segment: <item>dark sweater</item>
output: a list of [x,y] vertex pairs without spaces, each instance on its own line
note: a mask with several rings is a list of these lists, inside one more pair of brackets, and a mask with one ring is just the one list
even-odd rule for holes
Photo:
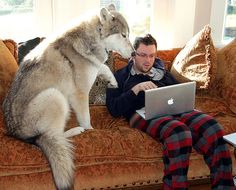
[[118,83],[118,88],[107,88],[106,93],[106,105],[108,109],[112,116],[116,117],[120,116],[124,116],[128,121],[135,112],[136,110],[141,108],[144,107],[144,91],[139,92],[137,96],[131,89],[134,86],[139,83],[147,81],[151,81],[159,87],[167,86],[170,85],[177,84],[178,82],[169,72],[164,69],[164,65],[162,61],[160,59],[156,59],[154,64],[153,67],[160,69],[164,71],[164,75],[162,79],[158,80],[153,80],[150,76],[146,75],[140,74],[131,75],[130,72],[134,61],[130,61],[127,66],[117,71],[114,75]]

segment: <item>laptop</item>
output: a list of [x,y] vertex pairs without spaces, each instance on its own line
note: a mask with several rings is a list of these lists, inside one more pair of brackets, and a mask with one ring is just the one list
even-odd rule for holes
[[232,134],[224,135],[223,138],[224,140],[231,144],[235,147],[236,147],[236,133],[230,133]]
[[148,90],[145,91],[145,107],[139,110],[135,111],[146,120],[152,119],[156,117],[168,115],[174,115],[182,113],[191,111],[194,109],[195,103],[196,82],[195,81],[193,82],[189,82],[177,84]]

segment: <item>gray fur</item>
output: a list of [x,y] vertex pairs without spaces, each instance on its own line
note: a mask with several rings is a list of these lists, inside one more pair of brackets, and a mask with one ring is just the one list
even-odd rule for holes
[[[115,11],[114,7],[111,6],[107,9],[103,8],[100,12],[100,16],[95,16],[88,20],[80,22],[79,24],[52,38],[46,39],[27,55],[21,64],[19,70],[3,103],[3,107],[7,130],[8,134],[28,142],[32,142],[32,139],[41,148],[48,160],[52,169],[55,184],[57,189],[73,189],[73,183],[74,166],[73,159],[73,146],[67,138],[81,133],[86,129],[91,129],[88,98],[89,92],[97,76],[100,75],[109,82],[112,87],[117,87],[117,83],[109,68],[104,63],[107,58],[107,51],[112,50],[118,51],[123,56],[128,58],[131,54],[133,50],[132,46],[128,38],[129,28],[127,23],[122,15]],[[69,117],[70,107],[75,111],[80,126],[64,132],[67,120]]]

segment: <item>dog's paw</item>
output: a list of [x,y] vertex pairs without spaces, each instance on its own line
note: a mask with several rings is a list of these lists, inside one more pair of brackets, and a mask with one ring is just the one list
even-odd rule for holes
[[82,127],[86,130],[94,129],[91,125],[87,127]]
[[65,137],[70,137],[81,134],[81,133],[85,131],[86,130],[82,127],[74,127],[76,128],[72,128],[64,132]]
[[118,83],[115,81],[111,82],[108,83],[108,88],[118,88]]

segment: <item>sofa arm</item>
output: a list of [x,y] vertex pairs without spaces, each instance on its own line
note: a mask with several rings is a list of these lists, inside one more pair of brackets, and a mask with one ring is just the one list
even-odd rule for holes
[[17,46],[15,42],[11,40],[6,40],[4,41],[0,40],[0,72],[1,70],[0,79],[0,106],[9,88],[17,70],[18,70],[17,57]]
[[14,40],[8,39],[4,40],[3,41],[3,42],[8,49],[14,57],[17,63],[18,61],[18,45],[17,44]]

